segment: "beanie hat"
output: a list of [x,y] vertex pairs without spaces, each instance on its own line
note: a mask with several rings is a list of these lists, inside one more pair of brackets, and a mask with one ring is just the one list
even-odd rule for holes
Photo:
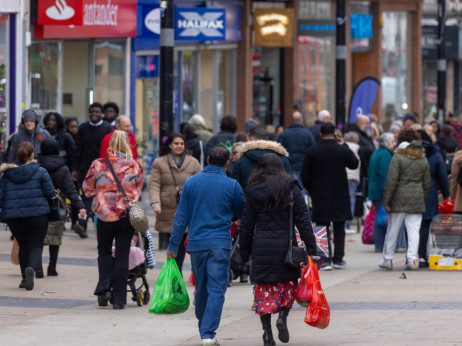
[[23,123],[26,121],[34,121],[37,125],[38,123],[38,117],[37,113],[33,110],[31,109],[27,109],[29,110],[24,111],[21,118],[21,122]]
[[40,147],[42,156],[43,155],[59,155],[59,145],[57,141],[53,139],[45,139],[45,140],[41,142]]
[[244,123],[244,128],[247,133],[252,129],[256,127],[257,127],[257,123],[255,119],[251,118],[249,119],[247,119]]
[[416,118],[415,114],[411,113],[408,113],[403,116],[403,122],[407,120],[412,120],[413,122],[417,122],[417,118]]

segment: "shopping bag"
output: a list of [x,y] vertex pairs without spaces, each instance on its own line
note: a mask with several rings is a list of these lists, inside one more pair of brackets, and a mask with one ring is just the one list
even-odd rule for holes
[[311,294],[306,281],[305,278],[306,273],[309,267],[310,266],[306,265],[302,267],[301,272],[301,279],[296,291],[295,298],[296,302],[301,306],[305,308],[307,308],[308,307],[311,296]]
[[174,259],[172,258],[166,260],[166,261],[162,268],[153,291],[152,299],[149,313],[160,314],[176,314],[181,313],[187,310],[190,302],[188,294],[182,277]]
[[365,219],[364,226],[362,236],[362,240],[363,244],[374,244],[373,237],[373,233],[375,218],[375,212],[373,207],[372,205]]
[[330,320],[330,309],[323,291],[320,281],[318,270],[311,257],[309,257],[309,266],[307,271],[305,275],[305,279],[308,285],[311,295],[310,303],[306,311],[305,318],[304,322],[311,326],[322,329],[326,328],[329,324]]
[[15,237],[14,240],[12,247],[11,254],[11,263],[17,265],[19,264],[19,246],[17,241]]
[[444,201],[438,204],[438,206],[439,214],[443,214],[441,215],[448,214],[453,214],[454,204],[450,202],[449,203],[449,199],[445,199]]
[[381,205],[381,207],[375,217],[375,222],[378,226],[387,227],[388,225],[389,217],[383,205]]

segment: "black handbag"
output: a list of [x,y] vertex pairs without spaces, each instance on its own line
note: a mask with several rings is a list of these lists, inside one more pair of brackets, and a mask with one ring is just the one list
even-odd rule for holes
[[294,201],[293,196],[293,190],[290,193],[290,199],[289,204],[290,208],[289,223],[289,247],[284,260],[284,264],[292,268],[300,268],[308,262],[308,258],[307,253],[305,248],[299,248],[296,240],[295,242],[295,246],[293,241],[294,235],[293,212]]
[[65,220],[68,216],[68,210],[66,204],[64,200],[61,196],[60,194],[60,190],[55,190],[55,192],[54,196],[48,199],[49,206],[50,208],[50,212],[48,215],[48,220],[51,221],[58,221]]
[[181,195],[181,190],[177,184],[176,181],[175,177],[173,173],[172,167],[169,164],[169,166],[173,180],[177,193],[176,194],[176,201],[179,206]]

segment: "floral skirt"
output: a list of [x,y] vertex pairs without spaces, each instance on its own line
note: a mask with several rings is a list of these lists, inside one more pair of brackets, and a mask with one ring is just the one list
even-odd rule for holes
[[292,308],[298,283],[297,280],[273,284],[261,284],[257,283],[255,284],[254,299],[256,304],[255,311],[258,314],[274,314],[279,312],[280,307]]

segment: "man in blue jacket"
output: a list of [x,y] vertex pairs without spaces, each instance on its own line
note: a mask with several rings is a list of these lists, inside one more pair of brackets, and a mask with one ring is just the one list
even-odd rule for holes
[[215,331],[219,326],[227,287],[231,248],[230,225],[234,214],[241,219],[244,202],[244,195],[240,184],[235,180],[228,178],[225,173],[229,160],[229,151],[221,146],[216,146],[210,152],[208,158],[208,164],[202,172],[187,179],[183,187],[181,199],[175,217],[166,258],[175,258],[186,227],[189,229],[187,249],[190,253],[193,273],[196,281],[195,304],[195,312],[199,322],[199,329],[203,345],[218,345]]

